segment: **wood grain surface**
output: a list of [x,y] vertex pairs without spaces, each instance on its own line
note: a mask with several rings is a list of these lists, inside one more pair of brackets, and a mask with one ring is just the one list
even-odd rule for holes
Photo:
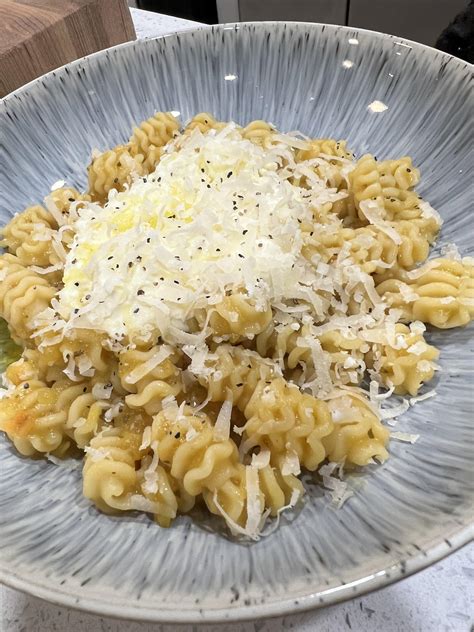
[[0,97],[39,76],[70,61],[97,51],[135,38],[135,32],[126,0],[0,0]]

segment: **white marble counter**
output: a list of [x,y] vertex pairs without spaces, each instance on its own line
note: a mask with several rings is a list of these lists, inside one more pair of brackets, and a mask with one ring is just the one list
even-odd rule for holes
[[[474,630],[474,544],[470,544],[454,554],[429,568],[396,584],[366,596],[348,602],[298,615],[252,623],[206,626],[149,625],[111,619],[86,614],[47,603],[4,587],[0,587],[0,632],[120,632],[207,632],[280,632],[291,629],[297,632],[338,632],[342,631],[369,632],[468,632]],[[131,9],[138,37],[152,36],[195,27],[197,23],[168,16]]]

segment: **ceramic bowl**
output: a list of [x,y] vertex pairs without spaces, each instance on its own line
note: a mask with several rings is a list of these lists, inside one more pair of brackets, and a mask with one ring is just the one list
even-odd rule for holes
[[[97,512],[81,495],[80,470],[19,457],[2,436],[0,447],[0,579],[8,585],[52,601],[97,613],[154,621],[210,621],[243,619],[282,614],[343,600],[384,585],[430,564],[471,538],[472,500],[472,394],[471,367],[472,339],[469,328],[429,335],[442,351],[436,397],[414,407],[400,420],[397,428],[421,435],[414,446],[391,441],[389,461],[349,481],[356,494],[338,511],[331,510],[321,488],[309,480],[306,506],[269,536],[247,546],[183,517],[169,529],[161,529],[145,516],[110,517]],[[334,26],[297,23],[264,23],[220,26],[126,44],[72,63],[35,81],[4,99],[1,108],[3,174],[0,189],[1,224],[28,204],[39,202],[59,178],[80,188],[86,186],[86,168],[92,148],[106,149],[129,138],[131,126],[159,110],[179,111],[184,120],[203,110],[242,123],[262,117],[286,131],[298,129],[311,136],[345,138],[358,156],[369,150],[378,157],[411,156],[422,173],[420,192],[441,214],[445,221],[440,244],[456,241],[464,255],[473,247],[469,171],[472,161],[469,125],[473,109],[472,66],[424,46],[392,36]]]

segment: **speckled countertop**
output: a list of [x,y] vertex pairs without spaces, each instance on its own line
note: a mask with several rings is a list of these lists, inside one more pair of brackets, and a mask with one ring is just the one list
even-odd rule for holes
[[[243,624],[188,626],[141,624],[90,615],[53,605],[4,587],[0,587],[0,632],[120,632],[218,632],[279,632],[290,629],[299,632],[338,632],[342,631],[371,632],[466,632],[474,630],[474,544],[470,544],[426,570],[393,585],[352,601],[298,615]],[[197,23],[168,16],[131,9],[138,37],[152,36],[195,27]]]

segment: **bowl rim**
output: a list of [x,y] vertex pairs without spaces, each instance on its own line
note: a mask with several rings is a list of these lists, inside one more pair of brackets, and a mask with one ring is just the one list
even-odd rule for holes
[[296,27],[323,28],[335,31],[341,30],[351,34],[358,33],[366,34],[382,40],[386,39],[405,44],[412,48],[424,50],[429,53],[445,57],[447,63],[454,61],[458,66],[471,69],[474,74],[474,64],[428,45],[396,35],[358,27],[317,22],[295,21],[248,21],[246,22],[233,22],[210,25],[203,24],[195,28],[186,27],[181,30],[173,31],[155,36],[147,36],[105,48],[67,63],[33,79],[0,99],[0,104],[5,104],[9,101],[36,84],[45,80],[49,80],[57,74],[64,72],[66,68],[71,68],[105,54],[110,51],[132,47],[143,42],[157,40],[205,31],[239,30],[243,27],[268,27],[284,25]]
[[[191,608],[187,610],[162,610],[157,607],[143,606],[136,602],[132,605],[115,602],[107,602],[100,597],[94,598],[89,595],[81,596],[78,587],[67,591],[58,584],[49,586],[15,571],[10,565],[0,562],[0,584],[57,605],[111,618],[154,623],[217,623],[245,621],[294,614],[352,599],[397,582],[426,568],[474,540],[474,523],[468,522],[441,537],[435,537],[426,549],[422,549],[415,555],[346,584],[289,598],[259,604],[220,608]],[[406,45],[413,49],[444,58],[447,64],[454,61],[456,67],[470,70],[474,76],[474,65],[466,61],[427,45],[394,35],[356,27],[314,22],[282,21],[262,21],[215,24],[185,29],[150,37],[140,38],[101,50],[68,63],[36,78],[0,99],[0,104],[4,107],[24,92],[65,73],[67,69],[73,68],[117,49],[143,45],[150,41],[171,38],[192,36],[197,32],[205,31],[218,32],[252,27],[256,29],[285,25],[296,28],[301,27],[317,31],[323,28],[335,32],[342,31],[350,35],[364,34],[378,39]]]
[[131,605],[108,602],[99,597],[93,598],[88,595],[83,597],[72,591],[67,592],[59,585],[48,587],[41,583],[27,579],[0,565],[0,582],[6,586],[56,605],[110,618],[151,623],[195,624],[200,623],[231,623],[291,615],[347,601],[390,585],[423,570],[474,540],[474,524],[469,524],[453,532],[450,537],[434,543],[426,550],[421,550],[417,555],[389,566],[352,582],[325,590],[312,592],[296,598],[282,599],[256,605],[246,605],[233,607],[180,610],[173,609],[163,610],[156,607]]

